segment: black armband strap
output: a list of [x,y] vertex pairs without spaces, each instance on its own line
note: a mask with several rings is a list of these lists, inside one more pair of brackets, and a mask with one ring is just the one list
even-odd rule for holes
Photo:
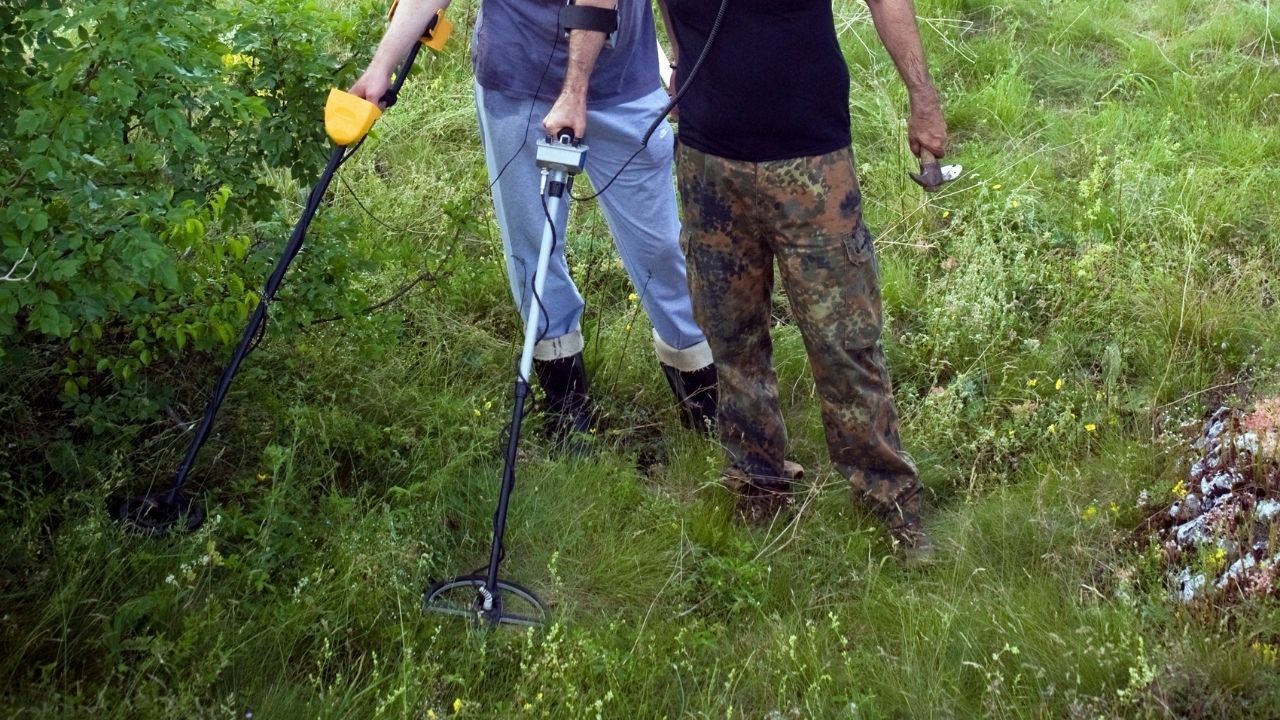
[[561,10],[559,14],[559,20],[567,35],[570,30],[578,29],[601,32],[607,35],[616,31],[618,24],[618,13],[616,9],[612,9],[581,5],[567,4]]

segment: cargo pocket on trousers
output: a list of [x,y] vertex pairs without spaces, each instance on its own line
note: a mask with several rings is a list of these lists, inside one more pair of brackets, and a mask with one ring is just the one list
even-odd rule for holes
[[854,265],[863,265],[872,257],[874,251],[873,240],[869,230],[863,222],[859,221],[853,231],[842,235],[841,239],[847,256]]

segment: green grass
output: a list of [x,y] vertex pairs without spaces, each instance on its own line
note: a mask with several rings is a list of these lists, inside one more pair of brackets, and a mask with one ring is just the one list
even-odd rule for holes
[[[966,177],[939,196],[924,198],[905,176],[904,93],[858,2],[835,4],[855,83],[850,105],[869,219],[878,236],[887,318],[886,340],[907,447],[919,462],[931,502],[927,521],[943,550],[937,567],[907,572],[890,559],[881,529],[857,508],[828,462],[802,343],[794,326],[776,328],[776,360],[796,458],[811,471],[797,524],[756,532],[733,523],[716,445],[679,429],[636,305],[595,206],[575,208],[569,251],[587,299],[588,360],[597,397],[611,418],[594,456],[576,461],[553,456],[531,431],[524,446],[503,571],[551,601],[554,625],[539,633],[480,633],[419,611],[423,585],[484,563],[519,332],[486,199],[464,39],[475,9],[455,7],[456,42],[421,72],[342,176],[391,231],[368,219],[368,243],[382,244],[383,269],[366,280],[376,299],[426,269],[443,271],[389,308],[361,319],[274,332],[238,380],[194,479],[212,520],[196,535],[160,541],[125,537],[101,512],[107,494],[167,479],[186,438],[168,423],[138,430],[142,444],[101,437],[31,449],[41,433],[5,441],[0,458],[38,458],[0,469],[0,708],[19,717],[407,717],[654,717],[1276,717],[1279,698],[1274,652],[1280,617],[1272,601],[1229,608],[1184,608],[1169,602],[1157,558],[1139,535],[1141,491],[1160,505],[1182,473],[1179,425],[1218,401],[1274,387],[1280,352],[1279,270],[1280,18],[1265,1],[921,1],[925,40]],[[339,183],[335,211],[361,212]],[[20,402],[6,389],[0,408]]]

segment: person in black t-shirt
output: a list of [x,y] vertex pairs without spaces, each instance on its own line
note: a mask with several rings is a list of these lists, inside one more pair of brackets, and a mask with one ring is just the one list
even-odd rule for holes
[[[775,259],[807,349],[821,405],[829,452],[836,468],[851,481],[856,499],[884,520],[898,548],[911,560],[930,554],[931,544],[921,522],[922,488],[914,463],[902,450],[889,375],[879,338],[882,324],[878,270],[871,236],[862,218],[861,200],[850,143],[849,74],[837,40],[830,0],[729,0],[719,31],[679,104],[678,178],[683,202],[684,235],[695,316],[708,338],[719,372],[719,433],[730,460],[725,480],[739,495],[739,510],[750,520],[771,520],[788,503],[791,473],[785,460],[787,441],[771,358],[770,323]],[[908,128],[911,151],[942,157],[947,133],[939,98],[926,67],[912,0],[867,0],[875,27],[909,91],[911,109]],[[722,0],[658,0],[677,58],[676,84],[702,53]]]

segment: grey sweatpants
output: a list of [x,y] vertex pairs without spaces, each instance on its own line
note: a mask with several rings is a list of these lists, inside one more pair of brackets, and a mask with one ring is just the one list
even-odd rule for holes
[[[655,349],[661,361],[684,371],[700,369],[712,361],[709,347],[693,316],[683,256],[679,246],[680,227],[673,178],[673,133],[665,120],[644,149],[599,199],[624,267],[654,328]],[[522,99],[476,86],[476,107],[490,180],[501,174],[492,191],[513,296],[523,319],[532,300],[532,279],[546,217],[539,193],[540,172],[535,163],[536,142],[545,135],[540,122],[551,106],[547,101]],[[666,93],[661,88],[637,100],[606,108],[589,109],[584,143],[588,146],[586,172],[595,188],[603,187],[639,147],[643,133],[667,101]],[[567,202],[554,220],[558,243],[552,256],[541,299],[546,315],[546,331],[534,350],[537,360],[552,360],[570,356],[584,348],[580,323],[584,302],[571,277],[564,255],[568,210]]]

